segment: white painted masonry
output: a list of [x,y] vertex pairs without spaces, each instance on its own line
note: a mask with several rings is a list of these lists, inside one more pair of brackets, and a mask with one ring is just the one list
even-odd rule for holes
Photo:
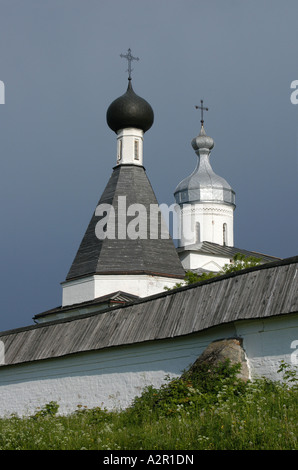
[[195,270],[199,266],[203,270],[217,272],[221,271],[224,266],[230,262],[230,258],[213,255],[209,255],[203,254],[194,248],[193,250],[190,250],[184,253],[180,253],[180,259],[183,266],[185,270]]
[[21,416],[34,413],[37,409],[52,401],[59,402],[59,414],[67,414],[76,410],[79,404],[89,408],[100,406],[109,409],[127,407],[138,394],[149,384],[158,387],[166,381],[166,376],[173,377],[180,375],[182,371],[189,367],[210,343],[216,339],[239,337],[243,339],[243,344],[252,378],[264,376],[274,380],[282,379],[277,372],[281,359],[290,364],[293,356],[293,344],[298,345],[298,313],[256,320],[235,322],[183,337],[138,344],[72,355],[55,359],[46,360],[1,367],[0,382],[1,389],[0,416],[6,416],[15,413]]
[[234,209],[230,206],[226,204],[197,203],[189,204],[189,203],[182,206],[181,213],[181,237],[179,241],[179,247],[186,247],[193,244],[207,241],[221,245],[234,246],[233,227],[233,213]]
[[117,136],[117,164],[130,164],[143,165],[143,137],[144,133],[141,129],[131,128],[126,128],[118,131]]
[[164,291],[165,286],[172,288],[177,282],[181,282],[181,279],[158,276],[132,274],[122,275],[94,275],[79,279],[62,283],[62,306],[66,306],[88,301],[114,292],[119,290],[141,297],[145,297],[159,293]]

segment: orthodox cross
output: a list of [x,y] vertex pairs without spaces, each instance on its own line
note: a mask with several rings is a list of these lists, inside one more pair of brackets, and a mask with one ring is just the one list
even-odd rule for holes
[[123,58],[127,59],[128,63],[128,70],[127,70],[129,75],[128,79],[131,80],[131,73],[133,69],[131,67],[131,62],[134,60],[138,61],[140,59],[137,57],[132,56],[130,47],[127,54],[120,54],[120,57]]
[[203,106],[203,100],[201,100],[201,106],[197,106],[196,104],[195,108],[197,109],[201,109],[201,124],[203,125],[204,122],[203,117],[203,112],[204,110],[208,111],[208,108],[204,107]]

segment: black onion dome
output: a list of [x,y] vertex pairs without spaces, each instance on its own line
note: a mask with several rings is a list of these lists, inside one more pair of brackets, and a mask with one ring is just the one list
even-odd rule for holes
[[115,132],[119,131],[121,129],[132,127],[142,129],[144,133],[151,128],[154,120],[154,115],[153,110],[149,103],[144,99],[140,97],[134,92],[131,83],[130,79],[126,93],[121,96],[112,102],[107,111],[106,117],[108,126]]

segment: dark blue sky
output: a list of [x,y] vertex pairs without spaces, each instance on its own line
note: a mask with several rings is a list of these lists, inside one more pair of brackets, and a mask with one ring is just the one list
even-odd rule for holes
[[190,143],[200,130],[200,114],[195,108],[202,98],[209,110],[205,118],[205,130],[216,142],[210,158],[214,171],[227,180],[236,192],[236,207],[234,219],[235,246],[284,258],[297,255],[298,106],[291,104],[291,82],[298,79],[297,28],[298,4],[295,0],[134,0],[0,0],[0,78],[5,84],[5,104],[0,106],[1,277],[1,300],[0,331],[30,325],[34,314],[61,305],[62,291],[60,283],[64,280],[88,223],[116,162],[116,137],[106,124],[106,110],[111,102],[127,90],[127,62],[118,56],[130,47],[140,61],[133,63],[133,85],[135,92],[149,101],[155,112],[155,124],[144,136],[144,166],[160,203],[174,203],[173,192],[178,183],[195,169],[196,157]]

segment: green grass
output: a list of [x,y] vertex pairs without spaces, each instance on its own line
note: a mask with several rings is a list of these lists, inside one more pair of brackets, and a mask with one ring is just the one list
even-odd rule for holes
[[283,376],[280,382],[272,382],[265,379],[244,383],[237,379],[237,366],[230,366],[228,362],[215,367],[203,366],[191,375],[186,373],[181,378],[169,381],[160,388],[147,387],[140,397],[136,397],[130,408],[120,411],[107,411],[100,408],[88,409],[80,406],[74,413],[67,416],[59,416],[57,403],[51,402],[33,416],[20,418],[16,416],[0,420],[0,450],[81,450],[203,450],[297,450],[297,424],[298,420],[297,401],[298,386],[295,372],[283,362],[280,371]]

